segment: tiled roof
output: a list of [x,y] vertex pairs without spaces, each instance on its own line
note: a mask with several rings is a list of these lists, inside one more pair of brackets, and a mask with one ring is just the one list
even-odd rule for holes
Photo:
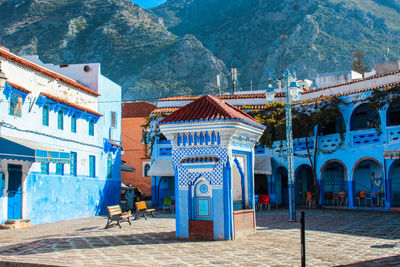
[[223,120],[227,119],[232,120],[239,120],[251,123],[263,128],[256,120],[249,115],[235,107],[224,101],[215,97],[207,95],[198,99],[175,111],[160,121],[160,124],[164,124],[172,122],[185,122],[200,121],[219,120]]
[[32,92],[28,90],[23,87],[11,82],[7,81],[8,84],[12,87],[18,90],[27,94],[29,94]]
[[181,163],[188,163],[209,162],[218,162],[219,160],[219,158],[215,157],[193,157],[189,158],[185,158],[181,160]]
[[156,105],[152,103],[144,101],[139,101],[135,102],[128,102],[122,103],[122,118],[131,118],[148,117],[156,107]]
[[[214,96],[220,99],[226,100],[229,99],[240,99],[259,98],[265,98],[265,94],[241,94],[243,95],[237,94],[239,95],[222,95]],[[202,97],[200,96],[178,96],[176,97],[168,97],[159,99],[158,101],[185,101],[196,100]]]
[[45,97],[56,102],[67,105],[72,107],[83,111],[100,117],[103,116],[103,115],[97,112],[87,108],[80,106],[76,104],[71,103],[62,99],[51,95],[43,92],[40,93],[40,94]]
[[99,96],[99,94],[95,91],[71,79],[56,73],[38,65],[31,62],[15,55],[9,52],[3,48],[0,48],[0,56],[16,63],[30,69],[56,79],[64,83],[72,86],[83,91],[95,96]]
[[[235,105],[236,108],[240,110],[254,110],[263,109],[267,107],[267,105],[239,105],[237,106]],[[179,107],[173,107],[171,108],[158,108],[152,111],[153,114],[169,114],[179,109]]]

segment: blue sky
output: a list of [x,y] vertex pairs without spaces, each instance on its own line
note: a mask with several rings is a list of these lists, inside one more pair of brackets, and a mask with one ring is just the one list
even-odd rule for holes
[[148,8],[157,6],[167,1],[165,0],[131,0],[135,3],[145,8]]

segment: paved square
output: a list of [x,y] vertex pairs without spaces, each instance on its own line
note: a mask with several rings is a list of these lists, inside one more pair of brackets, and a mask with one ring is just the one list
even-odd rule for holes
[[[27,229],[0,231],[0,261],[6,261],[68,266],[180,266],[194,265],[199,266],[225,265],[230,266],[300,266],[300,240],[299,223],[288,223],[288,210],[279,209],[257,213],[257,233],[248,237],[234,241],[192,242],[177,239],[174,232],[175,222],[172,214],[160,214],[155,218],[135,220],[131,226],[123,222],[121,230],[117,227],[104,229],[107,220],[103,217],[94,217],[37,225]],[[400,213],[364,211],[324,210],[306,210],[306,240],[307,266],[329,266],[359,263],[359,266],[400,265],[400,246],[396,246],[400,239]]]

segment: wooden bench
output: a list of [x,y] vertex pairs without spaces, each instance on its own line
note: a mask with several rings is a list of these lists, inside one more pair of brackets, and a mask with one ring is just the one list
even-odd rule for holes
[[131,226],[130,217],[132,217],[131,211],[125,212],[123,214],[119,205],[114,205],[116,206],[107,206],[108,215],[107,224],[105,228],[106,229],[111,225],[109,224],[113,221],[116,221],[118,226],[121,228],[120,222],[124,221],[126,220]]
[[135,203],[136,209],[136,213],[135,220],[140,217],[144,217],[147,220],[146,214],[150,213],[150,214],[153,218],[154,216],[153,212],[157,210],[155,209],[147,209],[146,203],[143,201],[139,202],[137,202]]

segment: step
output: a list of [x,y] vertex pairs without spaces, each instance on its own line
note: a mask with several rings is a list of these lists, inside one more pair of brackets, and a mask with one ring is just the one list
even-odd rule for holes
[[18,220],[8,220],[7,219],[6,224],[2,224],[0,225],[0,229],[20,229],[27,228],[31,226],[30,220],[28,219],[22,219]]

